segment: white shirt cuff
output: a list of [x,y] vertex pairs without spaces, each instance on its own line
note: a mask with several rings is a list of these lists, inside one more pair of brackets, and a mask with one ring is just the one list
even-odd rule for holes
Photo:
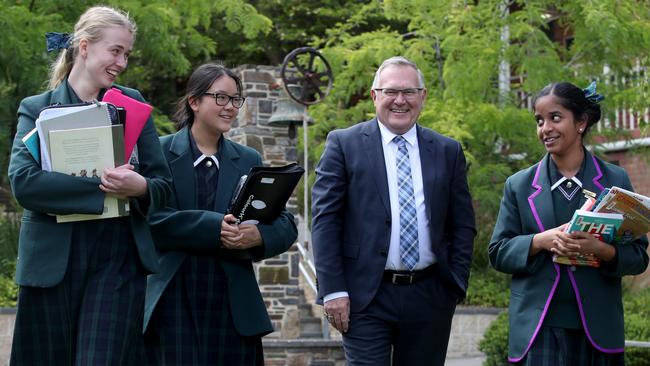
[[342,291],[338,292],[335,292],[324,296],[323,302],[325,303],[329,301],[333,300],[337,298],[345,297],[349,297],[349,295],[347,291]]

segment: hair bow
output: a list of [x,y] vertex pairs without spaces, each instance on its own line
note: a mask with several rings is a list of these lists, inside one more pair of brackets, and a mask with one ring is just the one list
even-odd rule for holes
[[48,52],[56,51],[62,49],[66,49],[70,46],[72,39],[72,34],[64,33],[53,32],[49,32],[45,34],[46,41],[47,51]]
[[597,93],[596,90],[596,82],[592,81],[587,88],[583,89],[584,94],[586,99],[592,103],[597,104],[598,104],[603,100],[605,99],[603,95]]

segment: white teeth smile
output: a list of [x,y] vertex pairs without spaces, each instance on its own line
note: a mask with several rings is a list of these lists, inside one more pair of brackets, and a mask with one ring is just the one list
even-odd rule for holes
[[551,143],[549,142],[553,142],[558,139],[557,138],[557,137],[547,137],[549,138],[545,138],[544,141],[544,142]]
[[405,109],[404,109],[392,109],[389,111],[396,113],[405,113],[409,111]]

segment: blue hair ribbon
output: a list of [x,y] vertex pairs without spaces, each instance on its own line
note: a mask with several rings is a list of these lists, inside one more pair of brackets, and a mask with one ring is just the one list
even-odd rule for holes
[[63,49],[67,49],[71,44],[72,38],[72,34],[55,32],[49,32],[45,34],[46,42],[47,52],[57,51]]
[[603,100],[606,98],[602,95],[597,93],[596,90],[596,82],[592,81],[587,88],[583,89],[584,94],[586,99],[592,103],[597,104],[598,104]]

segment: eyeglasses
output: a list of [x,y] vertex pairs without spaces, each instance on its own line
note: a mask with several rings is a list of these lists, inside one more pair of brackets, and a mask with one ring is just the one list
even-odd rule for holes
[[226,94],[216,93],[209,93],[207,92],[203,95],[208,95],[214,97],[215,101],[218,106],[224,106],[228,104],[231,100],[233,107],[238,108],[238,109],[242,107],[246,98],[239,96],[230,96]]
[[382,88],[378,88],[374,91],[379,91],[384,97],[389,98],[396,98],[401,92],[405,99],[413,99],[418,96],[420,91],[425,88],[408,88],[404,89]]

